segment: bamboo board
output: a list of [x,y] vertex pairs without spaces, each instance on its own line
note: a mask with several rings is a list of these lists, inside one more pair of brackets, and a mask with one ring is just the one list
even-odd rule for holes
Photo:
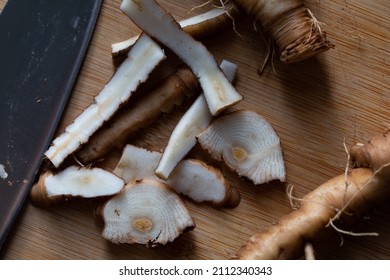
[[[203,42],[218,60],[227,59],[237,64],[239,68],[235,86],[245,99],[234,108],[253,110],[264,116],[274,127],[281,139],[285,158],[287,173],[287,183],[274,182],[256,186],[234,174],[222,166],[222,170],[230,182],[238,187],[242,196],[241,204],[234,209],[215,209],[207,205],[201,205],[185,200],[196,223],[196,229],[187,233],[173,243],[163,247],[152,249],[137,245],[118,245],[109,243],[101,237],[99,225],[95,224],[92,202],[74,202],[47,210],[34,207],[27,202],[0,254],[0,259],[231,259],[252,234],[275,223],[281,216],[290,212],[291,208],[286,193],[286,185],[294,185],[294,195],[300,197],[332,177],[344,172],[347,162],[344,145],[367,141],[374,133],[383,132],[390,124],[390,2],[385,0],[306,0],[306,5],[322,24],[336,48],[307,61],[291,65],[283,64],[274,56],[261,75],[257,75],[257,70],[266,59],[268,42],[261,34],[253,30],[252,21],[246,19],[236,23],[236,29],[240,36],[230,29]],[[140,30],[119,10],[120,0],[105,0],[92,41],[58,131],[62,132],[68,124],[90,104],[115,71],[110,52],[111,43],[118,42],[137,34]],[[386,206],[361,220],[353,227],[348,229],[355,232],[378,232],[380,237],[355,237],[333,233],[323,242],[315,246],[317,259],[390,259],[390,206]],[[163,149],[173,128],[187,108],[183,107],[164,117],[141,133],[138,137],[130,142],[156,151]],[[202,4],[204,0],[164,1],[159,3],[178,20],[206,11],[207,7],[190,10],[197,5]],[[177,59],[172,56],[170,60],[163,65],[154,76],[154,80],[170,72]],[[121,152],[118,148],[101,165],[110,170],[114,168]],[[207,160],[208,155],[197,146],[191,151],[190,156]]]

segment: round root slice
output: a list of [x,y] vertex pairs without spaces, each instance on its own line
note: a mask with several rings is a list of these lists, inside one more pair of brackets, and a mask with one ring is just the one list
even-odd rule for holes
[[185,195],[198,202],[210,202],[217,207],[223,206],[232,208],[237,206],[241,199],[239,191],[227,182],[219,169],[213,167],[199,160],[194,159],[182,160],[175,169],[166,183],[174,185],[176,191]]
[[162,179],[155,175],[154,171],[158,164],[162,156],[160,152],[151,151],[131,145],[127,145],[124,150],[120,160],[113,173],[122,178],[127,183],[142,179],[152,179],[165,183],[173,188],[177,192],[197,202],[208,202],[217,207],[234,207],[238,205],[240,201],[240,194],[236,187],[229,184],[225,179],[220,170],[208,165],[200,160],[190,159],[182,160],[174,170],[168,180]]
[[100,214],[104,223],[104,227],[102,235],[106,239],[114,243],[142,244],[151,247],[159,245],[164,245],[175,240],[180,235],[189,230],[195,229],[195,224],[190,215],[184,203],[174,190],[167,185],[163,183],[153,180],[144,179],[127,184],[123,191],[106,202],[100,211]]
[[210,153],[212,157],[218,160],[224,160],[227,165],[241,176],[247,177],[256,184],[266,183],[272,180],[276,180],[285,181],[286,174],[282,150],[279,138],[270,124],[262,117],[256,113],[248,110],[239,110],[219,117],[203,132],[197,138],[201,146]]
[[44,207],[59,203],[75,197],[90,198],[115,195],[120,192],[125,185],[124,180],[112,173],[100,168],[90,168],[71,166],[56,174],[54,174],[50,171],[43,173],[36,184],[32,188],[30,194],[30,199],[35,205]]

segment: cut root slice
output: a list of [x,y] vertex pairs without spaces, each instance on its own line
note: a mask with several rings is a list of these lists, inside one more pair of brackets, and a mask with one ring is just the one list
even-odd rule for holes
[[256,184],[266,183],[272,180],[276,180],[285,181],[286,172],[280,140],[273,128],[266,120],[257,113],[247,110],[240,110],[219,117],[213,121],[207,129],[197,137],[200,144],[203,148],[209,152],[212,157],[218,160],[223,160],[229,167],[240,175],[248,178]]
[[146,178],[160,181],[165,183],[175,189],[179,193],[197,202],[207,202],[217,207],[236,207],[240,201],[240,194],[237,189],[226,181],[220,170],[208,165],[201,161],[192,159],[182,160],[174,170],[168,180],[163,180],[156,176],[154,171],[161,157],[161,153],[151,151],[131,145],[127,145],[124,150],[121,158],[113,173],[122,178],[127,183]]
[[71,166],[54,175],[51,171],[43,173],[36,184],[31,188],[30,197],[32,203],[38,206],[45,207],[63,202],[73,198],[91,198],[114,195],[120,192],[124,186],[124,180],[110,172],[107,171],[100,168],[90,168]]
[[[206,100],[203,94],[201,94],[180,120],[173,131],[159,163],[155,171],[156,175],[165,180],[167,180],[171,173],[177,165],[195,145],[197,141],[195,137],[208,127],[213,117],[209,111]],[[223,60],[220,66],[229,81],[233,81],[234,78],[237,71],[237,65],[227,60]]]
[[[232,18],[235,18],[239,16],[238,10],[233,6],[228,10],[220,8],[215,8],[208,11],[204,13],[191,17],[178,22],[180,26],[183,30],[194,38],[198,40],[212,35],[223,30],[232,25]],[[121,42],[115,43],[111,45],[112,49],[112,57],[115,58],[124,54],[131,48],[139,37],[139,34],[133,37]]]
[[160,6],[153,0],[136,1],[134,0],[124,0],[121,5],[121,10],[140,28],[146,33],[154,38],[172,50],[181,59],[187,64],[198,78],[204,93],[210,111],[212,115],[216,115],[228,107],[233,105],[242,100],[242,97],[231,84],[219,68],[214,58],[204,45],[199,42],[194,40],[191,36],[181,29],[178,23]]
[[150,92],[144,93],[142,97],[136,100],[121,110],[109,121],[107,125],[102,126],[80,149],[77,153],[77,158],[84,164],[88,164],[103,158],[114,146],[121,147],[125,146],[129,139],[148,126],[162,116],[171,112],[177,106],[185,102],[184,101],[194,97],[200,90],[200,86],[198,81],[189,68],[185,67],[179,67],[175,72],[169,75],[164,79]]
[[127,184],[123,191],[106,202],[99,212],[104,223],[104,227],[102,235],[106,239],[114,243],[142,244],[151,247],[159,245],[164,245],[175,240],[179,236],[187,231],[195,228],[195,224],[188,211],[184,203],[174,190],[167,185],[163,183],[152,180],[141,180]]
[[78,149],[82,143],[86,143],[92,134],[119,109],[120,105],[126,102],[137,88],[141,82],[145,81],[151,72],[165,57],[163,50],[152,40],[146,35],[140,37],[135,46],[130,51],[128,55],[128,59],[123,62],[111,79],[96,97],[95,102],[76,118],[73,123],[66,128],[64,133],[57,137],[52,143],[51,147],[46,151],[45,155],[52,163],[56,168],[60,165],[66,157]]

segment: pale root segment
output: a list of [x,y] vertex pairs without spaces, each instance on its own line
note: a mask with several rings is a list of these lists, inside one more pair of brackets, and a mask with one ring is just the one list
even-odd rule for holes
[[[235,19],[240,16],[238,11],[232,4],[231,7],[227,10],[220,8],[214,8],[206,12],[183,20],[178,22],[181,28],[195,39],[198,40],[208,37],[224,30],[229,27],[233,27],[233,18]],[[111,45],[112,49],[112,57],[115,58],[120,56],[128,52],[128,51],[134,44],[139,37],[139,34],[133,37],[121,42],[115,43]]]
[[[156,175],[165,180],[167,180],[171,173],[177,165],[195,145],[197,141],[196,136],[208,127],[213,117],[209,111],[206,101],[203,94],[201,94],[179,121],[172,133],[158,165],[155,171]],[[237,65],[224,59],[221,63],[220,67],[230,82],[232,82],[237,71]]]
[[198,141],[202,147],[209,152],[212,157],[218,160],[223,161],[233,170],[241,176],[248,178],[256,184],[266,183],[272,180],[276,180],[285,181],[286,173],[282,149],[279,137],[271,125],[261,116],[255,112],[247,110],[239,110],[217,117],[210,125],[207,129],[197,136]]
[[386,130],[385,132],[374,136],[370,140],[363,144],[359,143],[349,148],[349,153],[354,164],[360,167],[368,167],[374,170],[378,170],[382,166],[386,164],[390,163],[390,130]]
[[345,224],[345,219],[350,223],[359,219],[371,209],[387,201],[390,189],[388,185],[390,178],[390,165],[385,165],[375,172],[367,168],[359,168],[350,170],[348,174],[342,174],[331,179],[320,186],[300,199],[300,205],[298,209],[282,217],[278,222],[267,229],[252,236],[248,241],[245,246],[240,249],[237,254],[237,258],[242,259],[294,259],[299,258],[303,255],[305,244],[314,241],[318,241],[317,238],[322,235],[331,221],[333,225],[340,219],[342,220],[341,224]]
[[304,60],[335,47],[327,38],[326,34],[321,28],[320,24],[315,18],[311,11],[304,6],[304,0],[284,0],[280,1],[258,0],[231,0],[235,3],[246,13],[255,17],[262,25],[265,31],[270,33],[280,52],[280,59],[285,63],[290,63]]
[[176,71],[168,76],[152,90],[130,104],[114,115],[112,119],[105,125],[100,128],[80,149],[77,153],[77,158],[86,165],[102,158],[115,146],[122,148],[127,142],[132,137],[155,121],[164,114],[171,112],[175,106],[182,104],[184,101],[197,95],[201,91],[199,83],[197,79],[189,68],[185,67],[181,67]]
[[99,210],[104,226],[102,234],[104,238],[114,243],[142,244],[151,247],[162,245],[172,242],[182,234],[195,228],[195,224],[189,213],[185,204],[172,188],[165,184],[154,180],[140,180],[127,184],[123,190],[117,195],[108,200]]
[[214,58],[204,45],[194,39],[184,31],[180,27],[173,17],[169,14],[153,0],[146,0],[142,1],[132,0],[124,0],[121,5],[121,10],[141,29],[146,33],[172,50],[181,59],[188,65],[199,80],[212,115],[216,115],[225,109],[241,101],[242,97],[231,84],[219,68]]
[[52,163],[56,168],[62,163],[66,157],[78,149],[82,143],[86,143],[92,134],[117,111],[119,107],[129,99],[132,93],[136,90],[140,83],[146,80],[151,72],[165,57],[163,50],[152,40],[145,35],[140,37],[135,46],[130,51],[126,60],[119,67],[111,79],[102,90],[95,98],[94,103],[91,105],[76,118],[73,123],[66,128],[64,133],[57,137],[52,143],[51,147],[46,151],[45,155]]
[[228,183],[219,169],[213,167],[199,160],[189,159],[181,161],[172,173],[168,180],[163,180],[156,176],[154,171],[161,157],[161,153],[155,151],[151,151],[131,145],[127,145],[124,150],[122,155],[113,173],[122,178],[127,183],[146,178],[163,182],[175,189],[178,193],[188,197],[197,202],[207,202],[217,207],[236,207],[239,203],[241,198],[240,194],[236,188]]
[[71,166],[55,174],[50,171],[47,171],[42,174],[36,184],[34,184],[30,192],[30,199],[36,206],[46,207],[76,198],[92,198],[110,196],[117,194],[121,191],[125,184],[123,179],[106,170],[99,168],[91,168]]

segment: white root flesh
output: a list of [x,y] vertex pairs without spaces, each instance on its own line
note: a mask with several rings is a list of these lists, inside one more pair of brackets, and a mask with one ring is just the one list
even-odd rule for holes
[[104,227],[102,235],[106,239],[114,243],[142,244],[151,247],[159,245],[164,245],[175,240],[180,235],[194,228],[195,224],[188,211],[184,203],[174,190],[167,185],[163,183],[152,180],[143,180],[139,181],[135,181],[126,185],[123,191],[106,202],[100,211],[100,214],[104,223]]
[[229,167],[240,175],[248,178],[255,184],[260,184],[275,180],[285,181],[286,173],[282,150],[279,138],[272,126],[262,117],[255,112],[247,110],[239,110],[219,117],[214,120],[206,130],[197,137],[198,141],[203,148],[208,151],[213,158],[225,162]]
[[[193,104],[183,116],[174,129],[172,133],[158,165],[155,171],[156,175],[162,179],[167,180],[171,173],[177,165],[195,145],[197,141],[196,136],[208,127],[213,117],[208,109],[207,103],[203,94],[200,94]],[[224,59],[221,63],[220,67],[230,82],[233,80],[237,71],[237,65]]]
[[95,98],[94,103],[91,105],[76,118],[73,123],[66,128],[64,133],[57,137],[52,143],[51,147],[46,151],[45,155],[52,163],[55,167],[59,167],[66,157],[78,149],[82,144],[87,142],[91,135],[106,121],[115,113],[122,104],[126,102],[137,88],[141,82],[145,81],[151,72],[165,57],[163,50],[151,39],[147,35],[143,35],[139,39],[134,47],[128,52],[128,58],[120,66],[112,78]]
[[161,157],[161,153],[155,151],[151,151],[131,145],[127,145],[124,150],[120,160],[113,172],[113,173],[122,178],[128,183],[142,179],[151,179],[163,182],[172,187],[177,192],[197,202],[208,202],[218,207],[222,206],[229,207],[234,207],[238,205],[240,201],[240,195],[237,189],[229,184],[225,179],[220,170],[208,165],[201,161],[193,159],[182,160],[172,173],[168,180],[163,180],[156,176],[154,171]]
[[134,0],[124,0],[121,5],[121,10],[140,28],[146,33],[160,42],[169,48],[190,67],[193,72],[198,78],[202,88],[210,111],[212,115],[216,115],[225,109],[241,101],[242,97],[231,84],[219,68],[214,58],[204,45],[194,39],[188,34],[180,28],[179,24],[160,6],[153,0],[136,1]]
[[46,206],[59,203],[75,197],[86,198],[92,198],[115,195],[121,191],[125,184],[123,179],[106,170],[99,168],[88,168],[84,167],[70,166],[56,174],[49,171],[41,175],[39,180],[32,188],[30,195],[31,200],[35,205],[42,206]]
[[[210,20],[215,19],[226,14],[226,10],[219,8],[215,8],[202,14],[197,15],[183,20],[178,22],[181,28],[185,28],[191,26],[195,26],[201,23],[203,23]],[[121,53],[122,52],[132,47],[139,37],[141,35],[137,35],[128,39],[111,45],[112,50],[112,54],[114,57]]]

